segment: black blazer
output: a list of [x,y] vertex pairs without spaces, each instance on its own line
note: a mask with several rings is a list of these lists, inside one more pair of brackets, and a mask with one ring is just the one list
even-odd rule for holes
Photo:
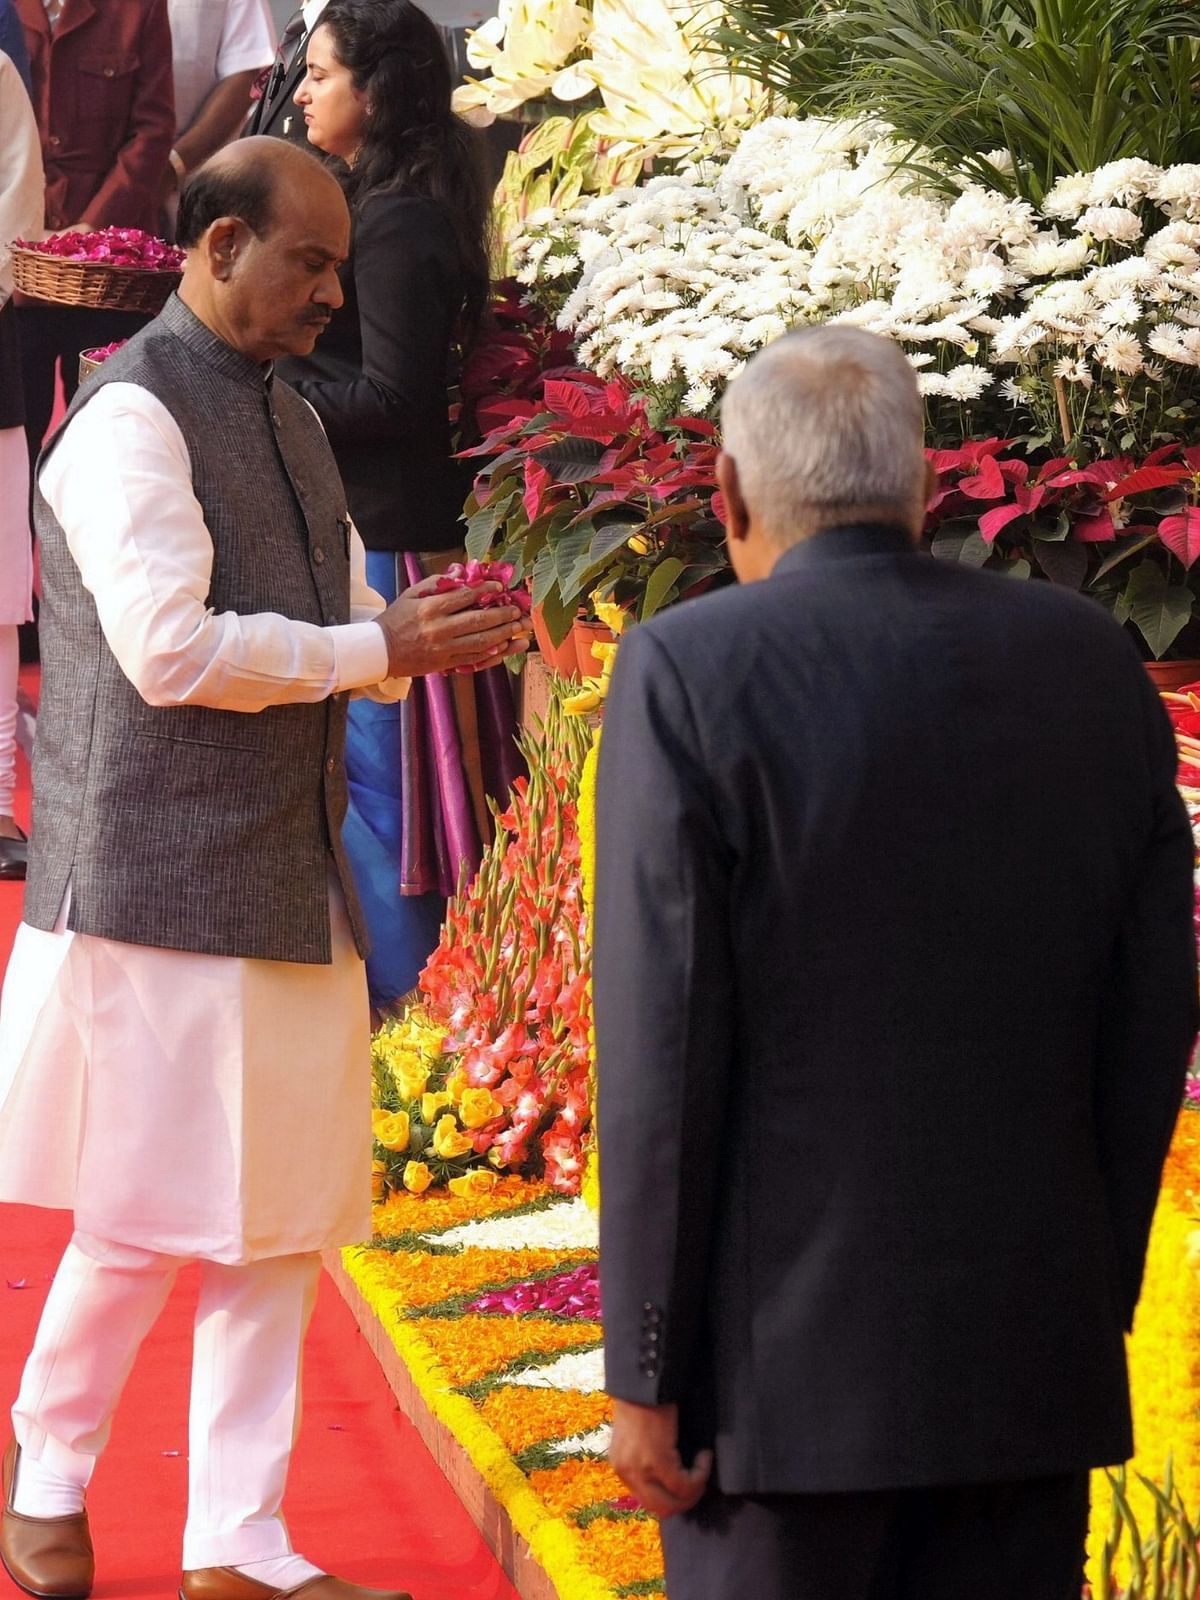
[[450,221],[436,201],[393,194],[375,194],[355,214],[351,262],[341,272],[345,300],[309,357],[282,360],[276,370],[315,407],[328,435],[347,491],[350,512],[368,549],[440,550],[461,544],[465,531],[458,520],[471,482],[468,465],[452,460],[447,388],[452,346],[463,294],[463,278]]
[[241,136],[259,134],[285,138],[312,150],[314,154],[321,155],[309,142],[302,109],[294,103],[294,96],[306,73],[306,49],[309,34],[301,35],[289,72],[282,74],[272,70],[261,98],[254,102]]
[[609,1391],[635,1403],[679,1402],[687,1447],[715,1440],[719,1483],[728,1492],[819,1492],[1025,1478],[1124,1460],[1132,1448],[1123,1341],[1137,1298],[1152,1210],[1197,1022],[1191,833],[1175,784],[1172,730],[1133,648],[1100,607],[1044,582],[1013,582],[918,554],[895,529],[833,529],[789,549],[769,580],[678,606],[623,640],[608,701],[599,769],[595,979],[601,1175],[601,1265]]

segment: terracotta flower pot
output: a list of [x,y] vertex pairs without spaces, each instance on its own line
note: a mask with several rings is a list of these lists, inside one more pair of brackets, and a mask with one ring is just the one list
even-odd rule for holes
[[554,644],[544,618],[542,607],[538,605],[532,608],[532,623],[537,646],[547,666],[564,676],[573,678],[578,676],[578,660],[573,634],[569,633],[560,645]]
[[1183,687],[1200,683],[1200,658],[1175,661],[1150,661],[1145,663],[1146,669],[1159,692],[1177,692]]
[[616,636],[607,626],[599,622],[578,620],[573,624],[572,637],[576,654],[578,671],[582,677],[599,676],[603,669],[603,660],[593,652],[593,644],[614,642]]

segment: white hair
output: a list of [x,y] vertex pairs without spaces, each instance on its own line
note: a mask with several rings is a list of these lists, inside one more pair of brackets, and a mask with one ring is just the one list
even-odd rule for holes
[[896,520],[910,526],[919,518],[924,502],[923,408],[914,371],[896,342],[848,325],[803,328],[780,337],[755,356],[727,390],[721,409],[724,449],[735,460],[743,499],[772,543],[789,544],[817,527],[859,520]]

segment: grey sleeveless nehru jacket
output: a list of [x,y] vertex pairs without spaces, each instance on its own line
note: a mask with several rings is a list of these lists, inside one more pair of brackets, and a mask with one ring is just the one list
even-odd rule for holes
[[[337,870],[360,952],[365,952],[364,924],[340,835],[348,797],[343,763],[347,698],[272,707],[253,714],[195,706],[153,707],[140,697],[109,649],[60,525],[39,491],[34,502],[44,588],[40,618],[42,684],[33,774],[34,812],[24,916],[35,928],[52,929],[69,882],[71,929],[119,941],[210,954],[311,963],[331,961],[328,869]],[[208,607],[243,614],[270,612],[321,626],[349,621],[349,529],[343,489],[323,431],[305,402],[263,368],[222,342],[174,296],[163,312],[84,384],[42,459],[61,444],[63,429],[106,383],[133,383],[150,391],[176,419],[189,449],[193,486],[215,549]]]

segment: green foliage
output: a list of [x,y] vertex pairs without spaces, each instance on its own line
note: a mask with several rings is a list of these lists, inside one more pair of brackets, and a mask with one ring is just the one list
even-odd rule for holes
[[[1129,1503],[1125,1466],[1107,1474],[1112,1492],[1111,1526],[1097,1557],[1097,1576],[1091,1592],[1092,1600],[1194,1600],[1200,1585],[1199,1529],[1189,1515],[1173,1478],[1172,1464],[1169,1458],[1161,1486],[1139,1473],[1137,1478],[1153,1498],[1153,1524],[1141,1528]],[[1129,1565],[1128,1581],[1122,1586],[1113,1574],[1123,1552]]]
[[755,74],[806,115],[876,115],[914,148],[990,186],[1037,201],[1063,175],[1138,156],[1161,165],[1200,160],[1200,99],[1192,89],[1200,64],[1200,13],[1178,0],[850,0],[834,9],[818,0],[736,0],[713,40],[738,69]]

